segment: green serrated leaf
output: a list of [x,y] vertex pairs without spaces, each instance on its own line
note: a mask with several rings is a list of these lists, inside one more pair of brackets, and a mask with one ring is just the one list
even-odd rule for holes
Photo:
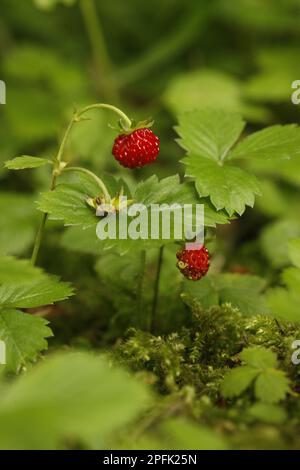
[[0,284],[4,283],[8,283],[27,282],[30,280],[41,278],[45,275],[42,270],[32,265],[29,260],[19,259],[9,256],[0,256]]
[[242,360],[246,362],[246,364],[254,368],[260,369],[271,368],[276,367],[277,363],[276,355],[270,350],[263,347],[251,347],[247,348],[244,348],[240,356]]
[[42,158],[27,156],[24,155],[5,162],[5,167],[8,169],[13,170],[17,170],[28,169],[37,168],[52,163],[51,161],[46,159]]
[[247,158],[252,159],[256,158],[261,159],[290,159],[300,154],[300,128],[294,124],[289,124],[287,125],[277,125],[269,127],[248,136],[244,139],[234,148],[229,157],[230,159],[243,158]]
[[145,181],[140,182],[137,186],[133,196],[135,202],[143,203],[147,206],[151,204],[175,204],[204,204],[204,225],[214,227],[218,224],[223,224],[228,223],[228,216],[222,211],[217,212],[208,199],[200,198],[199,197],[192,183],[180,183],[179,175],[175,175],[158,180],[157,176],[154,175]]
[[260,373],[255,383],[255,396],[263,402],[272,404],[277,403],[283,399],[289,391],[289,381],[283,371],[272,369],[268,369]]
[[47,343],[46,338],[51,337],[52,333],[51,329],[47,326],[48,322],[41,317],[30,315],[14,309],[0,309],[0,340],[4,341],[6,346],[6,360],[5,371],[14,373],[18,372],[20,368],[31,362],[35,361],[39,353],[47,348]]
[[66,225],[81,225],[84,227],[94,226],[99,222],[99,218],[96,217],[95,211],[88,206],[86,201],[89,196],[93,198],[99,196],[99,188],[94,190],[93,193],[87,192],[80,185],[74,184],[60,184],[54,191],[42,193],[38,201],[38,209],[49,214],[50,219],[59,220],[63,220]]
[[0,308],[29,308],[52,304],[58,301],[64,300],[73,295],[73,290],[69,283],[61,282],[56,278],[50,278],[42,281],[38,280],[21,284],[3,284],[0,288]]
[[175,127],[177,132],[180,137],[179,144],[186,150],[189,155],[203,157],[219,162],[225,160],[230,149],[237,140],[243,130],[245,123],[240,115],[228,113],[227,112],[208,109],[204,109],[183,114],[179,118],[179,126]]
[[252,383],[257,376],[259,371],[250,366],[241,366],[243,367],[238,367],[229,371],[225,376],[223,381],[221,385],[221,389],[222,395],[226,398],[232,398],[238,396],[246,390]]
[[210,197],[211,201],[217,210],[225,209],[231,217],[236,212],[240,215],[244,212],[247,206],[254,207],[255,195],[260,195],[260,188],[256,177],[237,167],[229,165],[220,166],[216,162],[203,158],[195,156],[191,156],[183,159],[183,163],[187,165],[185,176],[194,178],[196,187],[200,197]]

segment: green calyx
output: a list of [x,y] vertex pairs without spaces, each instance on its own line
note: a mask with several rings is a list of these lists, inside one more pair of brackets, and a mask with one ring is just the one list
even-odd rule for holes
[[110,127],[115,130],[119,133],[128,135],[135,131],[139,129],[148,128],[152,127],[154,123],[154,121],[151,117],[147,119],[142,121],[136,122],[135,120],[131,120],[131,124],[129,127],[128,124],[121,119],[118,121],[118,125],[117,127],[111,126]]

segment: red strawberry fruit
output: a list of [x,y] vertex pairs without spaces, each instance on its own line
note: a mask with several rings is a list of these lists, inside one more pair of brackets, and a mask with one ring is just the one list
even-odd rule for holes
[[159,151],[159,146],[160,142],[158,137],[148,128],[139,128],[128,134],[120,134],[115,140],[112,152],[116,160],[123,166],[129,168],[135,168],[142,167],[155,161],[157,158]]
[[210,264],[210,256],[208,251],[204,245],[200,249],[192,250],[194,249],[187,250],[183,249],[178,252],[176,256],[178,260],[177,265],[178,268],[185,277],[191,280],[195,281],[200,279],[205,276],[208,271]]

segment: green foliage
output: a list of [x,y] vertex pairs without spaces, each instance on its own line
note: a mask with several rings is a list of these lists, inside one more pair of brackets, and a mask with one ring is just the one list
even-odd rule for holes
[[241,142],[240,142],[232,152],[229,158],[236,159],[244,158],[255,159],[274,159],[287,160],[298,156],[300,152],[299,148],[300,140],[300,128],[293,124],[283,126],[275,125],[254,133],[248,136]]
[[294,268],[288,268],[283,272],[282,277],[283,281],[286,285],[288,289],[277,287],[268,291],[268,302],[275,318],[282,319],[293,322],[299,322],[300,320],[299,310],[300,292],[300,274],[299,263],[300,249],[299,238],[291,241],[289,245],[290,249],[289,252],[291,261],[297,266]]
[[48,164],[51,163],[49,160],[42,158],[28,156],[24,156],[13,158],[15,159],[5,162],[5,166],[7,169],[14,170],[18,170],[32,168],[37,168]]
[[[295,347],[299,338],[300,268],[299,237],[300,139],[299,126],[299,106],[292,104],[292,82],[299,77],[299,0],[251,0],[206,2],[169,0],[103,2],[99,0],[1,0],[0,69],[7,86],[7,104],[1,107],[0,168],[0,341],[5,341],[7,365],[0,364],[0,448],[58,449],[300,449],[299,367],[293,359],[300,357]],[[184,280],[176,266],[176,252],[185,240],[99,240],[94,232],[99,219],[86,201],[102,194],[97,175],[102,178],[112,198],[118,195],[122,187],[129,199],[149,205],[153,203],[203,204],[205,208],[205,243],[212,257],[208,275],[196,283]],[[161,143],[159,157],[155,164],[133,171],[120,167],[111,154],[116,122],[97,109],[75,125],[63,150],[63,163],[52,176],[56,188],[49,193],[51,167],[72,112],[98,100],[118,105],[138,122],[152,116]],[[11,255],[29,258],[41,217],[48,218],[37,262],[49,272],[70,280],[76,287],[76,298],[70,285]],[[64,171],[73,165],[93,171],[95,177],[75,171]],[[179,146],[175,144],[172,127],[179,115]],[[89,349],[91,353],[53,353],[58,349]],[[157,283],[158,249],[164,245],[161,272]],[[27,168],[35,168],[34,172],[10,171]],[[49,306],[71,296],[67,303]],[[97,358],[95,351],[106,354]],[[158,293],[155,309],[154,291]]]
[[[105,445],[105,440],[108,436],[133,419],[146,407],[148,396],[146,389],[122,371],[110,368],[105,358],[86,353],[60,353],[41,364],[13,383],[4,385],[2,389],[2,398],[0,408],[1,423],[0,439],[1,449],[61,449],[73,444],[80,443],[95,449],[102,449]],[[27,426],[23,426],[26,420]]]
[[267,403],[276,403],[282,400],[289,391],[289,382],[284,372],[276,369],[277,365],[276,355],[270,350],[260,347],[245,348],[239,356],[245,364],[230,371],[225,377],[221,387],[222,394],[227,398],[235,397],[240,395],[254,383],[254,392],[257,399]]
[[13,254],[20,254],[30,247],[35,235],[35,228],[37,223],[37,215],[34,210],[34,198],[30,195],[24,194],[20,195],[16,193],[10,192],[4,193],[3,191],[0,195],[0,221],[1,225],[0,238],[0,250],[2,253]]
[[259,186],[255,177],[241,169],[227,163],[231,158],[230,149],[238,138],[244,126],[243,122],[239,116],[211,110],[198,110],[181,115],[179,125],[176,129],[181,138],[180,143],[187,151],[187,157],[182,161],[186,166],[186,176],[195,180],[195,185],[200,197],[210,197],[211,201],[217,210],[225,209],[231,217],[236,212],[240,215],[245,211],[246,205],[253,207],[255,199],[255,194],[260,194]]
[[6,360],[7,364],[5,367],[5,371],[15,373],[31,362],[35,362],[40,352],[48,348],[46,338],[51,337],[52,333],[51,329],[47,326],[48,322],[42,318],[21,312],[22,311],[0,306],[0,339],[6,343]]
[[56,278],[48,276],[40,269],[34,267],[27,261],[5,256],[0,258],[0,339],[6,343],[7,356],[5,370],[8,372],[17,372],[29,363],[35,361],[41,351],[47,349],[47,342],[45,338],[53,336],[46,320],[40,317],[25,313],[16,309],[22,309],[42,306],[66,299],[73,294],[73,290],[69,284],[61,282]]

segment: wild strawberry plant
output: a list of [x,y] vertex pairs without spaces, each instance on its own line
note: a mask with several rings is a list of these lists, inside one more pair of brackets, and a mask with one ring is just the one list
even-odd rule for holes
[[[46,360],[11,384],[4,384],[4,405],[0,405],[0,416],[6,424],[4,433],[0,432],[0,446],[15,447],[21,439],[26,448],[56,447],[61,442],[72,448],[78,444],[93,448],[103,447],[105,442],[116,446],[158,446],[156,432],[161,433],[165,445],[184,447],[184,439],[175,440],[178,429],[184,429],[191,442],[207,438],[210,447],[219,448],[242,445],[251,432],[243,423],[257,427],[257,440],[268,424],[283,424],[290,412],[297,424],[297,372],[290,362],[290,346],[299,334],[299,238],[289,245],[292,266],[286,269],[282,276],[284,287],[267,288],[267,282],[256,274],[223,271],[225,261],[220,253],[216,234],[237,221],[262,193],[263,185],[251,169],[253,162],[273,161],[276,166],[283,160],[299,158],[300,131],[297,125],[276,125],[248,134],[241,115],[210,109],[200,109],[178,115],[176,130],[180,147],[184,150],[183,163],[186,176],[173,175],[160,179],[155,174],[155,162],[159,160],[159,130],[148,119],[137,124],[119,109],[109,104],[95,104],[74,112],[54,158],[22,156],[6,162],[5,167],[11,170],[35,169],[43,166],[51,168],[50,189],[38,196],[37,207],[42,214],[33,249],[31,262],[2,255],[0,266],[0,339],[7,343],[7,364],[2,370],[4,374],[23,372],[40,358],[52,333],[50,324],[40,316],[43,308],[53,303],[67,299],[77,293],[70,285],[36,267],[47,226],[47,219],[62,222],[66,227],[57,250],[69,252],[70,269],[76,269],[76,257],[85,254],[96,258],[95,272],[100,278],[89,277],[89,296],[100,297],[109,308],[112,325],[105,340],[112,363],[130,368],[137,378],[126,378],[123,371],[108,368],[106,361],[87,354],[62,354]],[[185,250],[185,239],[138,239],[122,238],[99,240],[96,235],[100,207],[106,203],[109,208],[102,218],[123,211],[123,196],[127,197],[126,204],[141,203],[150,209],[151,204],[204,204],[205,245],[198,250]],[[102,112],[111,111],[120,116],[115,141],[111,143],[113,165],[121,164],[128,173],[151,163],[152,176],[145,179],[136,172],[138,180],[93,172],[84,166],[73,166],[67,153],[71,132],[96,109]],[[25,436],[17,409],[29,416],[41,403],[44,411],[35,423],[39,433]],[[216,431],[220,418],[225,427],[228,421],[232,438],[221,438]],[[126,425],[126,432],[120,432],[117,442],[110,434]],[[192,421],[198,421],[215,430],[195,426]],[[74,374],[74,382],[69,383],[65,374]],[[97,347],[97,335],[88,342]],[[112,350],[111,345],[119,335],[121,339]],[[61,265],[62,275],[69,269]],[[151,385],[154,392],[151,400],[149,390]],[[85,403],[78,404],[82,397],[85,393]],[[75,441],[65,441],[71,435]],[[121,400],[118,390],[122,386]]]

